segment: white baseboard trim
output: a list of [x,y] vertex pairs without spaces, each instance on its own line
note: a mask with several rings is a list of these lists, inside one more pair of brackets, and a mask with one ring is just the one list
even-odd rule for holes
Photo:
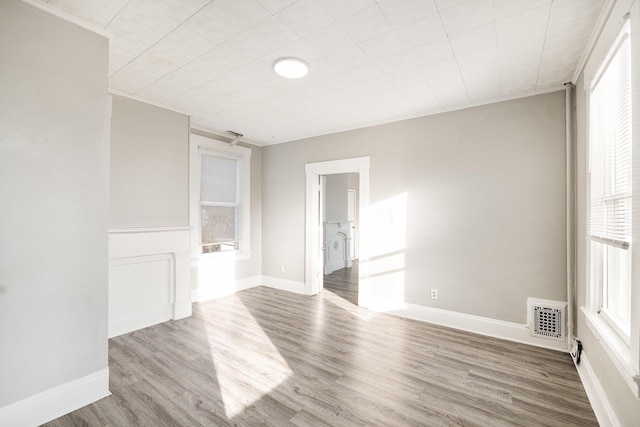
[[170,318],[169,307],[167,306],[151,310],[139,315],[110,321],[108,327],[108,336],[111,338],[137,330],[168,321]]
[[305,287],[305,283],[303,282],[296,281],[285,279],[269,276],[262,276],[262,285],[276,289],[292,292],[300,294],[306,294]]
[[600,426],[605,427],[617,427],[621,426],[613,408],[592,367],[589,362],[587,354],[583,351],[580,363],[575,365],[580,378],[590,403]]
[[566,341],[557,341],[531,336],[529,330],[526,325],[456,312],[413,304],[403,304],[398,308],[377,310],[373,304],[368,307],[373,310],[408,318],[480,334],[493,337],[517,342],[564,352],[568,352]]
[[261,275],[257,275],[248,278],[236,280],[236,291],[240,291],[260,286],[262,281],[262,277]]
[[244,290],[259,286],[262,284],[262,276],[257,275],[242,279],[237,280],[231,284],[227,285],[219,285],[192,289],[191,293],[192,297],[192,302],[202,302],[227,296],[235,293]]
[[30,397],[15,403],[0,408],[0,425],[16,427],[31,427],[43,424],[110,395],[108,387],[109,381],[109,371],[108,367],[94,373]]
[[344,268],[351,267],[350,262],[347,260],[340,260],[342,261],[335,262],[331,264],[325,264],[324,271],[324,275],[330,274],[335,271]]

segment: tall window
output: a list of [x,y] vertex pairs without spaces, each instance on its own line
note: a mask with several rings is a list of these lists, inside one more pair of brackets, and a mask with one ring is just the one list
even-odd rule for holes
[[631,44],[628,27],[617,40],[591,86],[589,106],[589,210],[588,222],[591,245],[591,280],[597,295],[599,312],[622,337],[629,341],[631,313],[631,251],[632,231],[631,227],[632,199],[632,96],[631,73]]
[[192,236],[192,252],[194,257],[202,255],[213,256],[219,253],[226,253],[238,258],[237,254],[248,256],[249,250],[250,177],[249,173],[251,150],[240,146],[230,146],[224,142],[192,134],[190,138],[190,223],[193,227]]
[[238,159],[202,148],[200,148],[200,244],[202,253],[216,252],[239,249],[239,232],[241,208],[239,202],[240,196]]

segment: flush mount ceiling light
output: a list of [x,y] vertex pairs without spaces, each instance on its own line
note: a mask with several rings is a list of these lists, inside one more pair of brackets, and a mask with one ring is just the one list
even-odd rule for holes
[[292,58],[282,58],[277,61],[274,65],[274,69],[277,74],[281,76],[286,78],[295,79],[300,78],[306,75],[308,71],[308,65],[303,61],[298,59]]

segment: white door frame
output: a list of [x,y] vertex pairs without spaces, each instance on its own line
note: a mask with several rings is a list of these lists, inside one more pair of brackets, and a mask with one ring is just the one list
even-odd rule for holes
[[[347,219],[352,222],[351,226],[350,235],[351,238],[349,244],[349,256],[353,259],[358,259],[358,234],[359,230],[357,228],[358,224],[356,220],[357,216],[356,214],[357,196],[357,191],[354,189],[347,189],[348,205],[348,214]],[[349,205],[352,205],[353,207],[352,217],[349,217]],[[348,201],[352,197],[353,202]]]
[[[320,238],[319,209],[320,209],[318,195],[320,188],[320,176],[325,175],[348,173],[359,173],[359,191],[358,204],[359,216],[362,220],[364,209],[369,205],[369,168],[370,160],[369,156],[339,160],[311,163],[305,164],[306,182],[306,225],[305,248],[305,293],[311,295],[319,293],[322,289],[322,276],[323,272],[322,259],[322,242]],[[361,261],[366,261],[365,248],[360,247],[358,251]],[[362,293],[359,288],[359,305],[363,306]],[[360,233],[367,233],[361,226]],[[362,275],[362,268],[359,273]]]

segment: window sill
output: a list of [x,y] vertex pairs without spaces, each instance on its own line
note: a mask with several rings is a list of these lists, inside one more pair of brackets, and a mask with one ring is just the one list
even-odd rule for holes
[[629,346],[615,331],[609,324],[596,313],[583,306],[581,310],[585,317],[586,323],[609,357],[622,377],[634,394],[636,398],[640,398],[640,377],[633,367],[631,360],[631,350]]
[[224,252],[205,254],[198,254],[192,255],[191,262],[191,267],[207,266],[210,265],[226,264],[238,261],[247,260],[251,258],[251,252],[228,251]]

